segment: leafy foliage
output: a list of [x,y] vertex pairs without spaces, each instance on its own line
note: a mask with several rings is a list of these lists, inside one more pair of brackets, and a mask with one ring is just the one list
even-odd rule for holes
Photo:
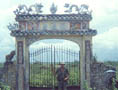
[[1,82],[0,83],[0,90],[10,90],[10,87],[6,85]]
[[84,84],[84,90],[92,90],[92,88],[89,88],[87,81],[85,81]]

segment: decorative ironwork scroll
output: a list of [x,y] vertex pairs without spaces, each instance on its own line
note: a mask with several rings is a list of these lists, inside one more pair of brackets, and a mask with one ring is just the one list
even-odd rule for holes
[[23,41],[18,41],[17,44],[17,60],[18,64],[23,64],[24,62],[23,47]]

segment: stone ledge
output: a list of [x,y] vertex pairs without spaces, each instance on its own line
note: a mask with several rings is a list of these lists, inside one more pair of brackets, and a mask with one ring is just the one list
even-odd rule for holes
[[73,21],[84,20],[88,20],[88,21],[92,20],[92,16],[88,14],[36,14],[32,15],[28,14],[30,15],[17,15],[16,17],[16,21],[25,21],[30,20],[34,20],[38,21],[36,20],[43,21],[41,20],[46,21],[51,20],[55,20],[60,21],[58,20],[64,21],[68,21],[75,20]]
[[43,29],[43,31],[29,30],[30,31],[26,30],[24,31],[22,30],[17,30],[11,31],[11,35],[15,37],[18,37],[25,36],[23,37],[28,36],[33,36],[46,35],[81,35],[79,36],[86,35],[94,36],[98,33],[97,32],[96,30],[93,30],[89,29],[91,30],[81,31],[72,31],[68,30],[62,31],[53,31],[55,30],[51,31],[52,30],[48,31],[44,31]]

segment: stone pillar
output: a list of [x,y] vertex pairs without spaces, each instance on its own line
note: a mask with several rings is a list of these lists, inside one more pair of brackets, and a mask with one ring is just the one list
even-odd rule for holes
[[85,78],[87,82],[88,86],[89,88],[90,86],[90,63],[92,54],[91,49],[91,41],[89,40],[85,40],[85,76],[86,74]]
[[84,37],[84,35],[81,40],[80,47],[80,73],[81,83],[80,84],[81,90],[84,90],[85,80],[88,86],[89,88],[90,86],[90,62],[92,54],[91,47],[91,38],[88,39],[88,37]]
[[17,90],[29,90],[29,66],[28,53],[29,47],[28,49],[27,43],[25,38],[16,38],[16,48],[17,62],[17,72],[16,79],[17,81],[16,86],[17,84]]
[[84,90],[84,86],[85,78],[85,43],[83,39],[82,38],[80,45],[80,78],[81,82],[80,80],[80,86],[81,90]]
[[25,90],[29,90],[29,61],[30,63],[29,58],[29,46],[27,44],[27,40],[25,38],[24,47],[24,66],[25,70],[24,68],[25,72]]
[[17,40],[16,43],[16,48],[17,62],[17,70],[16,81],[17,79],[16,83],[17,87],[16,90],[25,90],[24,87],[24,82],[25,84],[24,80],[25,82],[24,71],[24,41],[22,40]]

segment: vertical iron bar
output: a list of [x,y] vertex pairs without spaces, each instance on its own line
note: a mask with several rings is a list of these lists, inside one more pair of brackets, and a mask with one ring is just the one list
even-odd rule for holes
[[[35,54],[35,59],[36,57],[35,62],[37,62],[37,54],[38,56],[37,51],[36,49]],[[36,78],[36,87],[38,87],[37,80],[38,82],[38,78]],[[38,66],[36,67],[37,69],[38,71]]]
[[[39,72],[40,72],[40,53],[39,52],[40,50],[38,49],[37,51],[38,57],[37,56],[38,60],[39,63],[37,64],[39,64],[38,67]],[[40,80],[40,75],[38,78],[38,86],[39,88]],[[39,73],[38,73],[38,74],[39,74]]]
[[[73,70],[73,65],[74,59],[73,56],[74,58],[73,52],[71,49],[72,59],[72,72]],[[73,84],[73,78],[72,80],[72,86]]]
[[[81,69],[79,67],[79,53],[76,54],[78,55],[77,58],[78,62],[77,67],[78,69],[77,70]],[[79,71],[77,71],[77,75],[78,77],[77,82],[77,86],[79,83],[79,77],[80,79],[79,75]],[[79,52],[79,51],[78,50],[78,52]]]
[[64,61],[63,55],[64,51],[63,50],[63,46],[62,49],[62,61]]
[[80,49],[79,52],[79,82],[80,80],[79,85],[81,82],[80,77],[81,79],[80,67]]
[[[42,75],[41,79],[43,80],[40,81],[44,82],[42,81],[46,78],[44,76],[43,78],[44,72],[44,46],[42,46],[42,62],[41,60],[42,64],[41,67]],[[42,87],[44,87],[44,84],[42,83]]]
[[76,52],[74,52],[74,66],[73,64],[74,72],[74,80],[75,84],[76,84],[75,80],[76,82],[76,75],[75,68],[76,68],[75,64],[76,58],[75,59],[76,55]]
[[[53,60],[52,54],[53,50],[52,49],[52,44],[51,46],[51,66],[53,70],[53,63],[52,62],[53,62],[52,58]],[[53,82],[54,75],[51,80],[53,80],[51,82],[53,83],[52,86],[53,84],[52,88],[54,89],[54,83]]]
[[[34,55],[35,59],[34,60],[34,64],[36,61],[36,51],[35,49]],[[37,88],[37,84],[36,81],[37,83],[37,78],[35,77],[35,85]],[[36,68],[37,70],[37,65]],[[35,75],[35,71],[34,74]]]
[[39,73],[40,77],[39,80],[40,78],[40,83],[39,87],[41,84],[41,48],[39,52],[40,54],[40,60],[39,58],[40,62],[40,67],[39,65],[40,75]]
[[[71,72],[71,71],[70,67],[71,69],[70,65],[71,61],[70,63],[70,54],[71,56],[70,52],[70,48],[69,51],[69,71]],[[69,80],[70,82],[70,86],[71,84],[71,79]],[[71,74],[71,73],[70,73],[70,74]]]
[[[69,62],[69,57],[68,59],[69,52],[67,47],[67,69],[69,70],[69,64],[68,66]],[[69,71],[69,72],[70,72],[71,71]]]
[[[51,78],[52,74],[51,76],[52,71],[51,66],[51,46],[49,44],[49,67],[50,69],[49,74],[50,72],[49,79],[50,77],[49,82],[50,82]],[[50,85],[50,83],[48,84]],[[50,86],[50,87],[51,87],[52,86]]]
[[31,78],[30,76],[31,87],[32,85],[32,61],[33,55],[32,57],[32,52],[30,52],[31,57],[30,60],[31,67],[30,68],[30,74]]
[[[33,76],[34,78],[34,66],[35,54],[33,50],[33,52]],[[33,87],[34,85],[35,87],[35,80],[33,80],[33,78],[32,79],[34,83]]]
[[[34,69],[34,56],[35,54],[33,50],[33,65],[32,65]],[[34,87],[35,85],[35,79],[33,85]],[[33,77],[34,75],[34,70],[32,70],[33,72]],[[32,80],[33,80],[33,79],[32,78]]]
[[63,60],[65,64],[65,48],[63,46]]
[[42,78],[43,74],[42,70],[43,72],[42,68],[43,64],[42,62],[43,58],[43,46],[41,49],[41,64],[40,68],[41,72],[41,87],[43,87],[42,82]]
[[[33,57],[34,59],[33,55],[33,51],[30,53],[32,54],[31,65],[32,63],[31,68],[31,82],[34,82],[32,81],[33,73]],[[32,87],[33,85],[35,83],[32,83]]]
[[31,81],[31,77],[30,79],[31,75],[31,64],[30,66],[31,62],[31,57],[30,50],[28,55],[29,57],[29,86],[31,86],[31,82],[30,84]]
[[31,87],[31,65],[32,61],[31,63],[32,57],[32,55],[30,51],[29,52],[29,84]]
[[46,78],[47,82],[46,87],[48,87],[48,75],[49,77],[48,72],[48,47],[46,47],[46,56],[47,64],[46,62],[47,66],[46,64],[47,76],[47,80]]
[[[55,63],[56,65],[55,58],[55,52],[56,54],[55,49],[55,45],[54,47],[54,71],[55,69]],[[55,76],[54,78],[54,88],[55,86]]]
[[61,58],[60,57],[61,57],[60,52],[61,54],[60,49],[60,45],[58,50],[60,50],[58,52],[59,54],[59,65],[60,63]]
[[49,62],[48,57],[48,47],[46,47],[46,54],[47,66],[46,64],[47,69],[46,67],[47,73],[47,80],[46,78],[47,82],[47,88],[48,86],[48,75],[49,77],[48,72],[48,60]]
[[[44,52],[44,47],[43,47],[42,60],[42,73],[43,75],[41,76],[44,76],[44,65],[45,67],[44,62],[44,56],[45,50]],[[44,81],[45,79],[45,77],[41,79]],[[43,83],[43,88],[45,86]]]

